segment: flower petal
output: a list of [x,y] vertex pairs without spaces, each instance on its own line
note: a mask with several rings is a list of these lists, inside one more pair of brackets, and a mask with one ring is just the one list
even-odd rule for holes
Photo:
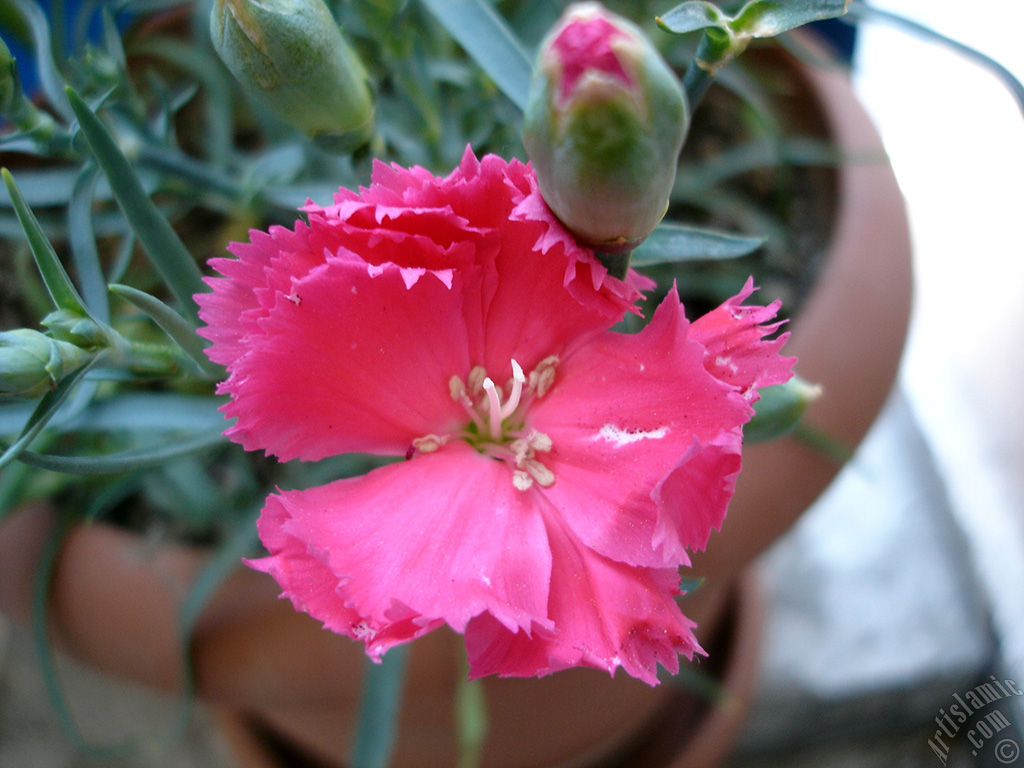
[[505,677],[542,676],[566,668],[585,665],[613,673],[619,667],[650,685],[657,685],[657,663],[674,674],[678,671],[678,653],[689,657],[702,652],[691,630],[696,625],[682,614],[673,598],[678,592],[679,576],[675,570],[634,568],[601,556],[585,546],[557,521],[557,512],[546,515],[553,559],[549,613],[556,630],[553,634],[514,632],[485,614],[471,621],[465,633],[472,678],[493,674]]
[[[688,336],[688,323],[674,291],[660,304],[650,324],[637,335],[604,333],[559,364],[553,389],[531,407],[527,425],[551,437],[552,451],[542,457],[556,479],[544,493],[582,542],[608,557],[635,566],[672,567],[689,562],[685,546],[703,541],[724,517],[739,459],[740,426],[748,420],[753,410],[732,387],[712,377],[704,368],[704,347]],[[694,487],[682,488],[683,477]]]
[[257,567],[273,574],[289,596],[335,631],[365,642],[371,652],[377,635],[412,637],[415,627],[432,627],[443,621],[460,633],[475,616],[486,613],[513,632],[551,628],[546,615],[551,562],[546,532],[533,496],[514,489],[507,466],[480,454],[460,441],[403,463],[388,465],[359,478],[346,479],[306,491],[286,491],[270,497],[260,523],[260,536],[272,554]]
[[259,522],[260,535],[271,556],[245,562],[251,567],[273,576],[296,609],[309,614],[322,622],[327,630],[366,642],[369,655],[377,661],[391,647],[414,639],[442,625],[442,620],[425,621],[410,612],[373,632],[363,620],[358,611],[348,605],[345,599],[337,590],[338,578],[321,558],[310,552],[307,543],[287,532],[290,513],[280,497],[271,495],[268,499]]
[[791,368],[797,359],[780,356],[780,350],[790,334],[785,333],[767,341],[765,337],[776,332],[782,323],[769,323],[775,316],[781,303],[777,301],[768,306],[743,306],[742,302],[753,293],[753,280],[749,278],[742,291],[714,310],[694,321],[691,328],[691,337],[703,344],[707,350],[705,363],[709,372],[721,380],[737,388],[752,402],[758,398],[757,388],[786,382],[792,375]]
[[464,376],[469,367],[465,323],[460,319],[464,293],[451,275],[409,272],[390,264],[377,268],[339,254],[292,284],[288,294],[277,291],[275,304],[266,311],[246,340],[248,351],[230,366],[230,375],[221,388],[234,396],[223,412],[238,421],[227,433],[248,449],[262,448],[282,459],[317,459],[350,451],[404,455],[415,438],[459,429],[466,420],[465,411],[449,396],[448,381],[454,375]]

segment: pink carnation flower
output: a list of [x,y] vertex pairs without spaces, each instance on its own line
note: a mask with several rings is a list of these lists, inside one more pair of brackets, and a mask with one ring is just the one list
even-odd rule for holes
[[198,295],[212,359],[227,366],[229,436],[249,449],[261,448],[283,459],[314,460],[354,450],[406,459],[320,487],[270,495],[258,526],[269,555],[249,564],[274,576],[292,602],[332,630],[363,642],[371,658],[446,624],[465,635],[472,675],[535,676],[578,665],[626,672],[655,685],[657,663],[675,673],[679,657],[701,650],[673,598],[680,592],[678,570],[721,524],[740,464],[741,425],[749,419],[757,387],[785,381],[793,361],[778,355],[784,336],[769,341],[775,308],[741,307],[752,286],[699,321],[689,324],[673,291],[646,328],[634,336],[609,331],[650,284],[635,274],[618,281],[564,232],[542,201],[528,165],[468,154],[448,178],[378,163],[369,189],[340,192],[330,207],[306,206],[310,223],[252,233],[252,243],[232,246],[237,259],[216,259],[212,294]]

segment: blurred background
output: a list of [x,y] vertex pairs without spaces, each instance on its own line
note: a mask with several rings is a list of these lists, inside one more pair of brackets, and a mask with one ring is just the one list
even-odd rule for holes
[[[855,85],[880,129],[909,209],[915,255],[916,295],[911,332],[898,387],[868,439],[831,489],[762,561],[768,603],[764,648],[754,707],[732,763],[735,768],[770,766],[1024,765],[1007,741],[1024,747],[1024,697],[1010,696],[993,704],[1013,725],[977,747],[959,732],[943,760],[928,743],[952,702],[992,676],[1024,686],[1024,399],[1019,395],[1024,378],[1024,239],[1024,115],[993,75],[947,50],[882,23],[863,23],[858,31],[854,60]],[[35,668],[34,651],[0,622],[0,768],[74,768],[98,763],[69,745]],[[873,5],[911,18],[982,51],[1024,79],[1024,1],[876,0]],[[174,703],[61,662],[69,699],[83,731],[106,737],[158,728]],[[109,765],[221,768],[231,762],[201,711],[180,748]]]
[[[1024,207],[1024,121],[1019,107],[993,75],[942,47],[916,39],[889,25],[868,22],[859,26],[854,63],[855,86],[879,128],[908,206],[914,252],[915,303],[901,377],[886,412],[841,478],[764,561],[771,596],[759,704],[750,720],[737,765],[1023,765],[1024,697],[1012,696],[993,704],[1017,729],[996,735],[979,749],[965,738],[968,725],[949,741],[950,751],[943,761],[927,744],[955,698],[990,678],[1024,680],[1024,404],[1018,394],[1024,371],[1024,320],[1019,311],[1024,295],[1024,247],[1018,227]],[[910,18],[988,54],[1021,78],[1024,74],[1024,50],[1015,31],[1024,21],[1024,2],[1003,0],[967,5],[951,0],[875,0],[872,5]]]

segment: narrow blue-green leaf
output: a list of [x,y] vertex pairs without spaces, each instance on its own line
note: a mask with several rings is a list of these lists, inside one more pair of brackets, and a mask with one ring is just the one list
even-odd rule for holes
[[[18,187],[25,202],[30,208],[41,209],[47,207],[66,206],[70,199],[70,193],[76,179],[80,174],[80,169],[72,166],[29,168],[19,169],[17,179]],[[19,151],[20,147],[10,147],[12,152]],[[7,201],[3,199],[2,203],[6,207]]]
[[506,23],[491,6],[482,0],[422,0],[455,39],[520,110],[526,108],[532,71],[532,62],[520,43]]
[[85,475],[104,475],[150,468],[223,442],[223,429],[219,429],[189,435],[176,440],[162,442],[154,446],[149,446],[98,456],[61,456],[22,451],[17,458],[24,464],[41,469],[68,474]]
[[22,228],[47,289],[56,306],[61,309],[67,309],[87,315],[85,304],[60,261],[52,245],[44,233],[37,219],[26,203],[12,176],[6,168],[0,171]]
[[25,450],[32,441],[47,425],[75,386],[93,365],[92,361],[62,380],[55,389],[45,394],[33,411],[18,437],[0,456],[0,469],[17,459],[20,453]]
[[351,768],[388,768],[394,745],[408,653],[407,645],[390,649],[378,665],[367,660],[360,706],[360,712],[351,762]]
[[[123,45],[123,39],[111,8],[107,5],[101,5],[100,10],[103,34],[104,51],[107,55],[112,57],[121,73],[127,73],[127,59]],[[125,85],[130,86],[130,81],[126,78]]]
[[[852,0],[849,9],[849,16],[853,19],[872,21],[882,21],[924,40],[935,42],[980,65],[996,76],[1010,92],[1022,112],[1024,112],[1024,84],[1006,67],[985,54],[906,17],[868,5],[860,0]],[[963,12],[968,12],[966,5]]]
[[73,90],[68,89],[68,98],[92,150],[104,171],[121,208],[158,273],[182,306],[188,318],[196,327],[199,323],[198,309],[192,295],[206,291],[199,267],[169,223],[146,194],[131,165],[106,127]]
[[38,3],[31,0],[11,0],[31,30],[36,62],[38,69],[40,84],[48,100],[61,117],[70,121],[72,114],[64,90],[64,83],[55,60],[50,27],[48,16]]
[[[217,409],[225,403],[225,398],[205,396],[185,395],[166,392],[119,393],[117,397],[96,401],[71,416],[65,416],[63,410],[48,426],[58,433],[130,430],[135,433],[181,431],[195,432],[227,427],[225,417]],[[32,412],[32,405],[17,403],[0,406],[0,434],[10,435],[19,433]]]
[[203,352],[206,343],[196,332],[194,327],[166,304],[149,294],[126,285],[113,284],[109,286],[110,292],[125,299],[144,312],[172,339],[187,356],[199,374],[212,379],[222,378],[224,372],[223,368],[211,362]]
[[764,244],[765,238],[734,235],[711,230],[675,224],[661,224],[633,253],[630,264],[635,267],[649,266],[658,264],[700,260],[718,260],[735,258],[748,255]]
[[81,287],[84,302],[95,318],[104,323],[109,321],[110,314],[105,281],[94,234],[92,208],[96,184],[99,177],[99,167],[90,163],[84,167],[74,183],[68,208],[68,234],[70,250]]

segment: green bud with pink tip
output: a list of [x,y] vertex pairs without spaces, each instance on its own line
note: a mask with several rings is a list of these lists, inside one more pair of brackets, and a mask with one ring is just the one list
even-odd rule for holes
[[213,42],[219,55],[236,78],[251,94],[287,123],[313,137],[329,143],[352,146],[365,142],[372,134],[374,106],[364,66],[343,36],[329,9],[322,0],[215,0],[211,23]]
[[653,45],[634,24],[593,2],[571,5],[543,43],[535,69],[524,124],[524,143],[545,201],[570,232],[583,244],[607,255],[628,252],[645,239],[664,216],[675,177],[677,160],[688,125],[688,105],[679,81]]

